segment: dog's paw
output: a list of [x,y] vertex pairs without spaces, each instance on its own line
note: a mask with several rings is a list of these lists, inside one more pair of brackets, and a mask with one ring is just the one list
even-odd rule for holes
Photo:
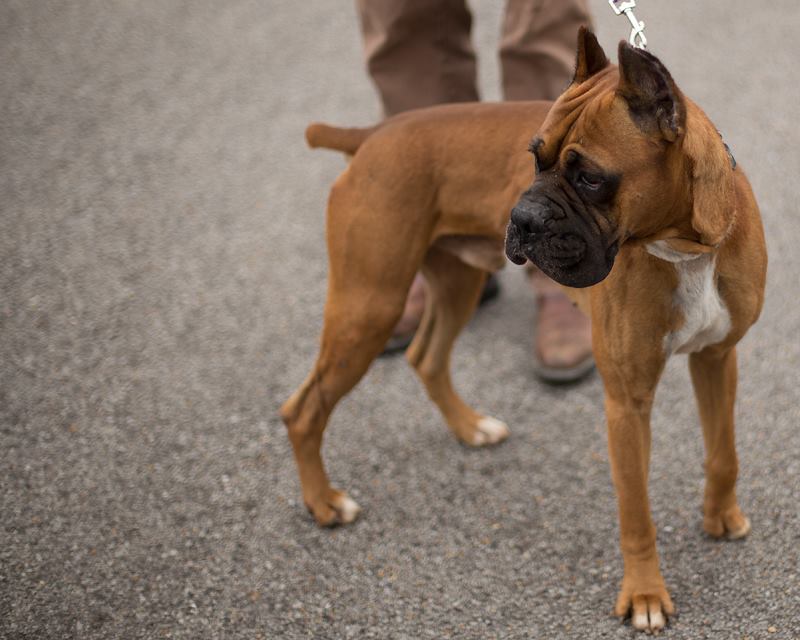
[[504,422],[488,416],[480,419],[477,424],[476,428],[471,440],[467,443],[476,447],[494,444],[498,443],[506,439],[510,433],[508,426]]
[[361,510],[360,506],[344,492],[330,488],[323,497],[312,501],[306,501],[306,506],[320,526],[329,527],[351,523],[356,520]]
[[626,588],[624,585],[618,597],[614,612],[618,617],[624,617],[630,613],[632,626],[637,630],[649,633],[658,633],[666,626],[667,616],[674,614],[674,606],[667,591],[664,587],[653,589],[648,589],[646,593],[634,588]]
[[748,518],[743,514],[737,505],[725,511],[711,515],[705,514],[703,522],[703,529],[709,536],[720,539],[725,538],[732,540],[744,538],[751,531],[751,524]]

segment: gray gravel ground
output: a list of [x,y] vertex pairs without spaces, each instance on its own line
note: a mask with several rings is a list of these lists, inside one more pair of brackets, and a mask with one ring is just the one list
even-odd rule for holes
[[[333,417],[325,449],[332,478],[362,502],[364,517],[351,529],[319,530],[300,504],[295,470],[277,408],[306,374],[315,354],[326,276],[323,211],[328,186],[344,165],[338,155],[305,149],[302,129],[312,119],[364,125],[378,117],[377,101],[364,73],[351,2],[87,0],[76,2],[5,0],[0,5],[0,479],[0,635],[4,638],[628,638],[635,632],[609,615],[621,574],[598,377],[572,389],[553,389],[534,381],[530,368],[532,306],[521,269],[510,267],[502,274],[503,296],[476,316],[460,341],[454,363],[457,384],[467,398],[512,425],[513,438],[495,450],[470,451],[453,441],[402,358],[380,360]],[[762,320],[741,345],[738,414],[741,469],[739,496],[755,527],[745,543],[714,543],[701,533],[702,443],[683,357],[670,362],[655,409],[651,491],[665,576],[680,612],[664,636],[671,638],[799,638],[800,348],[798,175],[800,12],[795,1],[706,3],[640,1],[653,51],[663,58],[684,90],[706,108],[748,171],[763,209],[771,255],[769,293]],[[494,51],[501,2],[474,1],[484,94],[496,100],[498,80]],[[601,40],[612,53],[627,29],[602,0],[593,0]]]

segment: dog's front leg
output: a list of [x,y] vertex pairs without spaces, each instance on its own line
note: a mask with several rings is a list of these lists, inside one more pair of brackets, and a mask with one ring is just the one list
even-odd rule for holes
[[606,392],[609,451],[612,475],[618,499],[620,526],[620,541],[624,564],[624,577],[615,608],[616,615],[625,616],[631,610],[633,627],[641,630],[654,631],[663,628],[666,615],[671,614],[674,609],[661,574],[656,546],[656,531],[650,513],[647,487],[650,444],[650,417],[652,394],[647,394],[643,397],[631,397]]
[[726,536],[731,539],[743,538],[750,530],[750,522],[738,505],[735,489],[738,467],[734,433],[734,406],[737,378],[736,348],[722,348],[708,347],[703,351],[691,354],[689,360],[691,375],[695,391],[702,424],[706,453],[705,467],[706,481],[704,504],[704,529],[710,535],[717,538]]
[[655,391],[666,357],[660,349],[632,343],[622,335],[598,335],[600,327],[596,325],[594,340],[598,367],[604,380],[609,452],[612,476],[618,499],[622,555],[624,560],[624,577],[615,608],[616,615],[624,616],[631,612],[633,626],[639,630],[654,631],[663,628],[667,617],[674,609],[661,574],[656,546],[656,531],[651,517],[647,490],[650,447],[650,416]]
[[613,483],[617,492],[620,528],[620,543],[624,564],[623,580],[614,611],[619,617],[631,613],[633,626],[639,630],[656,631],[664,627],[667,617],[674,609],[659,568],[655,527],[651,516],[648,495],[648,476],[651,437],[650,420],[655,391],[667,360],[664,337],[669,330],[673,304],[670,288],[656,286],[672,274],[660,261],[648,259],[638,248],[623,249],[609,278],[590,292],[593,352],[604,384],[609,453]]

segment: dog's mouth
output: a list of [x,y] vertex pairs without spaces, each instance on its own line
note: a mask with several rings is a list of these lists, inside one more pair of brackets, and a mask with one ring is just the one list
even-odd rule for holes
[[556,263],[562,268],[570,268],[582,261],[586,253],[586,242],[580,237],[571,233],[564,234],[554,234],[550,237],[545,238],[546,247],[542,252],[546,254],[550,260]]
[[506,255],[511,262],[518,265],[523,265],[527,262],[528,258],[522,243],[522,238],[518,228],[510,221],[506,228],[505,249]]
[[619,242],[615,239],[605,243],[603,237],[586,237],[577,233],[570,232],[554,233],[524,233],[512,220],[507,227],[505,249],[507,257],[516,264],[523,265],[528,259],[550,278],[563,285],[576,288],[584,288],[601,282],[610,272],[619,248]]

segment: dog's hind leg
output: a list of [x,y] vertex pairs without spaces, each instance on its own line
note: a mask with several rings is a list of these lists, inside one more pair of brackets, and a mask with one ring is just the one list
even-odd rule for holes
[[691,375],[696,396],[702,425],[706,452],[705,465],[706,480],[704,506],[704,530],[713,537],[727,536],[731,539],[743,538],[750,530],[750,522],[743,514],[738,504],[735,491],[738,468],[734,434],[734,405],[736,389],[737,368],[735,347],[720,352],[712,347],[690,355],[689,359]]
[[354,387],[383,348],[403,308],[405,291],[400,289],[387,299],[386,290],[380,292],[383,299],[379,305],[367,291],[352,289],[339,290],[330,287],[326,306],[320,351],[313,368],[304,382],[282,406],[281,415],[286,425],[293,448],[302,487],[304,502],[319,524],[325,526],[348,523],[355,519],[360,509],[356,503],[343,492],[331,487],[325,470],[320,451],[324,429],[337,402]]
[[469,320],[478,302],[486,276],[486,272],[466,264],[450,253],[433,246],[427,253],[422,269],[427,285],[426,308],[419,328],[406,353],[407,358],[423,382],[430,397],[440,409],[449,427],[458,438],[469,445],[478,446],[500,442],[508,436],[509,430],[505,424],[493,418],[481,415],[466,404],[453,389],[450,373],[450,356],[456,337]]
[[[304,502],[319,524],[326,526],[351,522],[358,516],[359,506],[343,492],[331,487],[321,456],[322,433],[337,402],[354,387],[383,348],[402,312],[408,290],[425,252],[425,235],[416,235],[416,228],[425,231],[424,225],[403,229],[386,224],[387,216],[365,208],[355,189],[341,190],[335,186],[331,194],[328,212],[329,284],[319,353],[313,368],[304,382],[281,407],[281,415],[288,431],[299,473]],[[405,232],[409,237],[398,239]]]

